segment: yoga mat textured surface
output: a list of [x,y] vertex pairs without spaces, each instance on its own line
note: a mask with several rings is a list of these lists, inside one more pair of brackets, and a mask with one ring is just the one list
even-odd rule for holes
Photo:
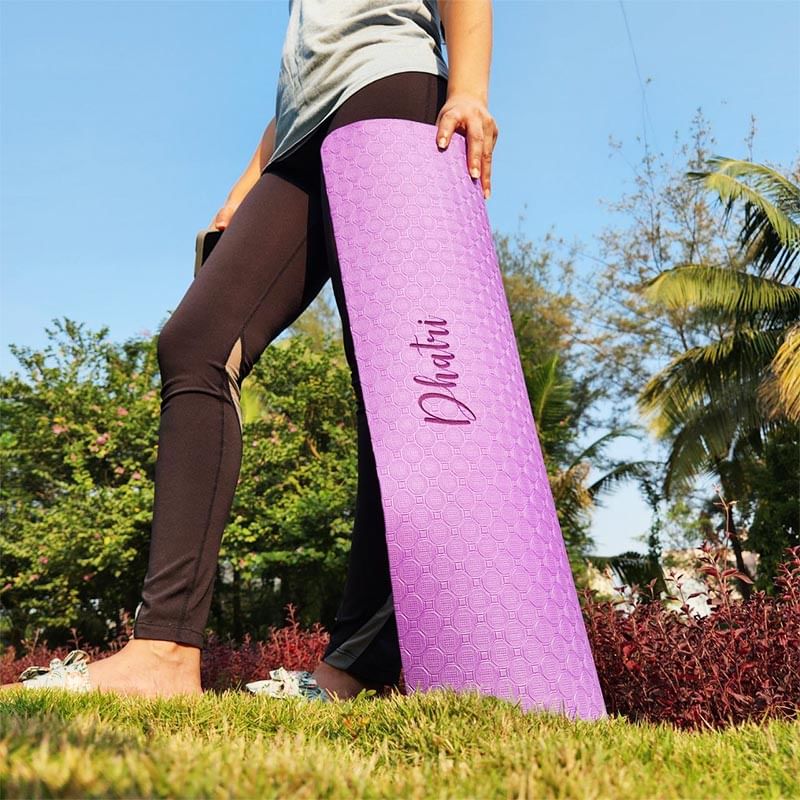
[[519,703],[524,710],[546,709],[589,720],[607,715],[544,464],[525,384],[480,183],[467,174],[465,136],[456,131],[446,151],[437,149],[434,125],[402,119],[381,118],[354,122],[331,131],[321,145],[323,173],[382,497],[393,594],[405,681],[412,691],[448,686],[458,690],[473,689]]

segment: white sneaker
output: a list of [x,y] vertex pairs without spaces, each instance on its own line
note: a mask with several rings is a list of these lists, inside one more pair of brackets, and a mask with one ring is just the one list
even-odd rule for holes
[[92,690],[88,669],[89,656],[84,650],[72,650],[63,660],[57,658],[51,659],[49,667],[35,666],[29,666],[20,675],[18,679],[25,687],[33,689],[48,687],[58,687],[77,692],[87,692]]
[[246,689],[255,694],[265,694],[276,698],[299,697],[311,700],[315,699],[330,702],[331,698],[327,691],[318,685],[315,678],[307,671],[288,671],[281,667],[270,671],[270,679],[246,683]]

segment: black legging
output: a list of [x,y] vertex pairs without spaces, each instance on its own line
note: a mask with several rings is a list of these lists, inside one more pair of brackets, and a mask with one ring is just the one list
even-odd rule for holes
[[401,666],[378,479],[349,327],[327,203],[321,180],[320,144],[329,131],[361,119],[387,117],[434,123],[446,98],[447,79],[423,72],[409,71],[377,79],[354,93],[293,153],[267,167],[237,209],[228,227],[158,336],[157,350],[162,382],[160,427],[149,563],[134,627],[134,638],[162,639],[203,647],[222,535],[228,520],[241,465],[242,445],[238,393],[242,382],[267,346],[301,315],[330,277],[342,322],[344,345],[357,401],[358,489],[347,581],[324,660],[367,682],[395,683]]

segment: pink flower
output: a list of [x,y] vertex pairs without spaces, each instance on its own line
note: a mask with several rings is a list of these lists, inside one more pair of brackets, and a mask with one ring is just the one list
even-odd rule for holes
[[114,471],[116,475],[117,474],[120,475],[124,474],[125,470],[123,466],[117,466]]
[[48,557],[44,556],[43,556],[39,558],[40,563],[44,564],[48,563],[49,559]]
[[125,416],[129,413],[127,409],[121,406],[117,408],[117,415],[120,416]]
[[137,470],[132,473],[131,478],[134,480],[140,480],[142,477],[141,473]]
[[30,575],[30,579],[33,581],[37,580],[40,577],[38,573],[35,573]]
[[108,434],[107,432],[102,434],[96,438],[95,443],[98,445],[102,445],[106,443],[108,441],[109,437],[109,432]]
[[53,424],[51,427],[52,432],[57,435],[66,431],[67,431],[67,427],[60,424]]

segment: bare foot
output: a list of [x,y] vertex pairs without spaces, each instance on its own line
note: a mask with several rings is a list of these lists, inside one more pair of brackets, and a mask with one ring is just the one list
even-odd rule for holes
[[[87,665],[91,686],[104,691],[113,691],[125,695],[133,695],[149,697],[167,697],[184,694],[193,695],[202,695],[200,675],[200,648],[168,641],[144,639],[131,639],[116,654],[91,661]],[[0,689],[22,686],[21,682],[1,685]]]
[[374,689],[381,695],[385,688],[383,684],[367,683],[361,681],[354,676],[343,670],[336,668],[321,660],[312,675],[320,686],[330,695],[332,700],[343,700],[353,698],[363,689]]

